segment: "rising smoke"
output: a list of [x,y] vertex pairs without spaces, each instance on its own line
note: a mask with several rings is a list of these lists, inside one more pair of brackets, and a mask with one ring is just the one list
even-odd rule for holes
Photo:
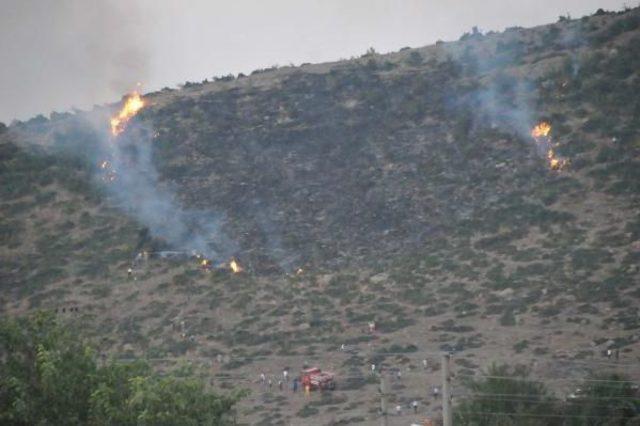
[[237,252],[237,244],[225,235],[222,229],[226,217],[219,212],[188,209],[183,207],[177,196],[177,192],[168,182],[162,182],[153,162],[153,133],[148,126],[138,123],[134,124],[117,136],[111,135],[101,137],[99,156],[95,164],[108,160],[109,170],[97,168],[97,177],[101,178],[108,192],[121,210],[134,217],[148,228],[152,236],[164,240],[172,249],[201,254],[210,259],[222,261],[227,259]]
[[0,16],[0,55],[3,59],[0,73],[0,121],[29,118],[39,112],[46,114],[53,110],[61,108],[67,109],[71,105],[85,110],[95,104],[115,99],[135,86],[136,81],[147,81],[150,61],[149,35],[139,27],[144,26],[147,18],[138,8],[135,2],[120,0],[88,1],[82,0],[60,0],[52,1],[30,0],[3,0]]

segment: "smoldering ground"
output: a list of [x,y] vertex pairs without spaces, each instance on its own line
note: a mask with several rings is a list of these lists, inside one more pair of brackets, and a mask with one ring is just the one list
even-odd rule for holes
[[174,249],[193,251],[215,260],[226,260],[238,250],[237,245],[223,232],[222,227],[225,221],[225,215],[219,212],[189,209],[182,206],[176,195],[177,189],[168,182],[162,182],[153,162],[151,132],[142,125],[120,135],[116,138],[107,137],[102,151],[112,166],[114,175],[112,180],[104,180],[104,170],[96,170],[98,176],[103,181],[107,191],[121,210],[132,216],[149,228],[151,235],[165,240]]

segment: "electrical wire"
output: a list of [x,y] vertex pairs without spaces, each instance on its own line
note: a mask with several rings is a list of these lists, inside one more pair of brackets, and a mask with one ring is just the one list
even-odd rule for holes
[[[466,396],[458,397],[457,396],[453,398],[455,401],[464,400],[469,400],[478,402],[482,402],[491,401],[496,403],[501,402],[524,403],[525,405],[534,404],[544,404],[553,405],[559,402],[561,402],[570,406],[580,406],[584,404],[588,404],[587,407],[611,408],[611,404],[598,403],[594,403],[589,400],[582,400],[560,401],[548,400],[544,401],[540,400],[537,401],[533,400],[520,399],[486,398],[482,397],[476,400]],[[634,400],[638,401],[637,399]]]
[[[531,397],[532,402],[534,400],[540,400],[540,396],[534,398],[536,394],[510,394],[488,393],[469,393],[467,394],[461,394],[460,396],[456,396],[456,398],[477,397],[483,398],[486,397],[522,397],[524,401],[525,399]],[[581,396],[576,396],[576,398],[571,401],[592,400],[635,400],[640,402],[640,397],[636,396],[613,396],[609,397]]]
[[462,377],[482,378],[499,379],[517,381],[522,381],[544,383],[551,381],[558,382],[575,382],[575,381],[591,383],[620,383],[637,384],[637,381],[627,380],[614,380],[600,379],[578,378],[574,379],[543,376],[536,376],[546,380],[537,380],[524,377],[503,376],[493,375],[455,373],[454,377],[464,376]]
[[492,415],[496,416],[519,417],[547,418],[576,418],[585,419],[590,418],[607,419],[611,419],[611,416],[604,416],[582,415],[573,415],[551,414],[518,413],[492,412],[467,411],[462,414]]

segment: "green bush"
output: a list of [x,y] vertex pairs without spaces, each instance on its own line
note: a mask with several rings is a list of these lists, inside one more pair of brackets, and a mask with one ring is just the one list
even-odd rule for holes
[[219,395],[206,389],[204,383],[196,378],[192,370],[184,369],[163,375],[156,374],[144,361],[123,364],[108,362],[101,366],[97,364],[95,351],[78,337],[76,331],[61,326],[50,313],[41,312],[29,318],[4,319],[0,323],[0,423],[15,425],[45,425],[54,424],[77,425],[220,425],[230,423],[229,417],[235,403],[245,392],[235,392],[228,395]]

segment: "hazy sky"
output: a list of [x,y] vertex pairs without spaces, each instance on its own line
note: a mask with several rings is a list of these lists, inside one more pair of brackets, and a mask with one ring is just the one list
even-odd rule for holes
[[431,44],[437,40],[453,40],[476,24],[482,30],[500,30],[510,26],[532,26],[556,21],[559,15],[570,14],[577,17],[592,13],[598,8],[620,10],[624,5],[637,6],[638,0],[198,0],[0,0],[0,121],[8,122],[14,118],[25,119],[37,114],[68,110],[72,107],[84,108],[118,99],[140,80],[146,91],[225,74],[243,72],[278,64],[330,61],[362,54],[371,46],[379,52],[393,51],[406,46],[417,47]]

